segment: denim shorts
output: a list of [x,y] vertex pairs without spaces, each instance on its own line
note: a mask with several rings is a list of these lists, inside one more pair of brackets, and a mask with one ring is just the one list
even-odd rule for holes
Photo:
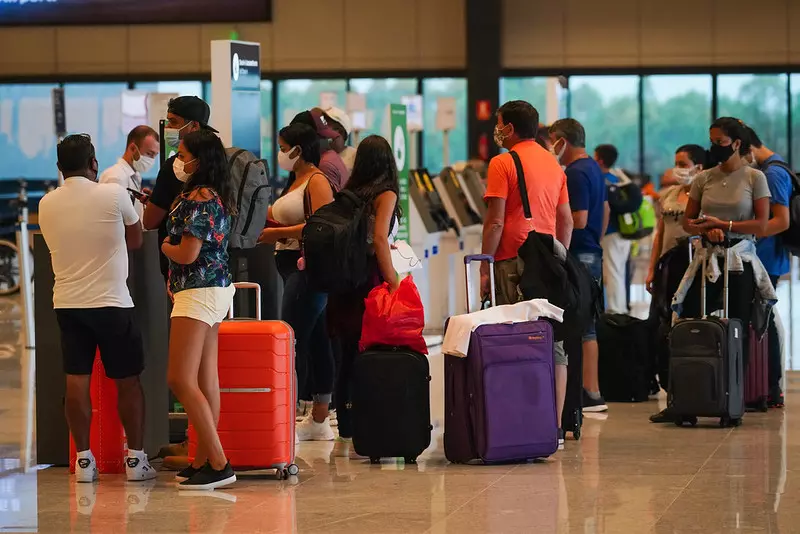
[[[575,255],[578,260],[585,265],[597,284],[602,287],[602,252],[583,252]],[[582,336],[582,341],[592,341],[597,339],[595,321],[592,321],[586,332]]]

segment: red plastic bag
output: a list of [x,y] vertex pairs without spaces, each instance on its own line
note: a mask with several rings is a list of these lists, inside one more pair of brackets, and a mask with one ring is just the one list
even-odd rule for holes
[[428,354],[427,346],[422,335],[424,324],[424,310],[418,290],[410,275],[401,281],[397,291],[390,293],[388,284],[384,283],[371,291],[365,301],[366,308],[363,318],[360,348],[362,352],[377,345],[387,346],[404,347],[423,354]]

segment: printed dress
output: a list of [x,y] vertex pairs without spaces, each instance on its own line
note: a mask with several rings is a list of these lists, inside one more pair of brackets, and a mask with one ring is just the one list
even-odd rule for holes
[[199,256],[193,263],[186,265],[179,264],[169,260],[169,290],[174,294],[187,289],[214,287],[228,287],[232,282],[229,266],[228,244],[231,227],[231,219],[218,195],[212,191],[213,197],[207,200],[192,200],[187,197],[187,192],[181,195],[168,217],[167,228],[170,244],[179,245],[184,234],[188,234],[201,240],[202,244]]

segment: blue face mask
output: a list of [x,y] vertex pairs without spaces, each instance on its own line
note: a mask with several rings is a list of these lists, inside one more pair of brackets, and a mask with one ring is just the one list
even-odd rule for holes
[[187,122],[185,125],[180,128],[164,128],[164,134],[165,150],[168,157],[172,153],[177,152],[181,137],[181,131],[185,128],[191,123]]

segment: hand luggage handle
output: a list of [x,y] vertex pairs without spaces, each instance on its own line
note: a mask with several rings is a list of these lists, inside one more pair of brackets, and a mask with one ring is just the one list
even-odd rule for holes
[[[256,293],[256,301],[255,305],[256,309],[256,320],[260,322],[262,318],[261,313],[261,287],[259,284],[252,282],[236,282],[233,284],[236,289],[254,289]],[[228,319],[234,319],[234,305],[232,299],[228,314]]]
[[[701,293],[700,297],[701,303],[701,318],[707,318],[707,293],[706,289],[707,283],[707,265],[712,248],[716,246],[722,247],[724,252],[723,271],[723,319],[728,319],[729,285],[729,265],[730,239],[726,236],[722,243],[713,243],[709,241],[703,235],[702,242],[706,249],[706,254],[702,263],[701,284]],[[691,237],[690,239],[690,249],[691,247]]]
[[476,262],[487,262],[490,266],[490,301],[493,308],[496,304],[495,275],[493,266],[495,262],[494,257],[490,255],[480,254],[475,254],[473,255],[466,255],[464,258],[466,286],[466,305],[467,313],[471,313],[471,309],[470,305],[471,301],[470,296],[470,290],[472,285],[470,267],[471,263]]

